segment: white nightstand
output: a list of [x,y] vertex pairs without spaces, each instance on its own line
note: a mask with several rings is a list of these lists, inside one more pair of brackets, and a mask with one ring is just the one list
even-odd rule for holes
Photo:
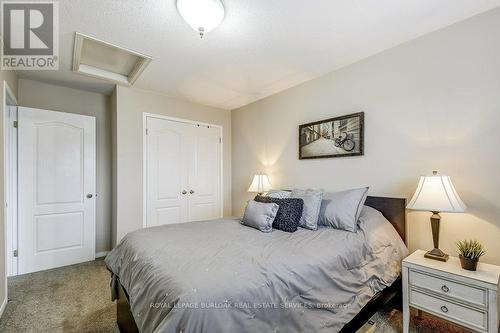
[[403,260],[403,332],[408,333],[410,316],[409,307],[413,307],[455,323],[477,332],[499,333],[499,310],[498,306],[499,294],[500,267],[483,263],[479,263],[477,271],[473,272],[461,269],[459,258],[451,257],[445,262],[424,258],[425,251],[419,249]]

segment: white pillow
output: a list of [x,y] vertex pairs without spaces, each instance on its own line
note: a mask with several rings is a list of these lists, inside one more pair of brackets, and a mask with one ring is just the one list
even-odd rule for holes
[[272,189],[273,190],[268,191],[266,195],[267,196],[273,198],[285,199],[290,197],[291,193],[292,192],[288,191]]
[[321,206],[319,220],[319,224],[335,228],[352,232],[356,232],[358,228],[358,220],[365,201],[366,199],[369,187],[363,187],[365,188],[354,189],[338,192],[324,194]]

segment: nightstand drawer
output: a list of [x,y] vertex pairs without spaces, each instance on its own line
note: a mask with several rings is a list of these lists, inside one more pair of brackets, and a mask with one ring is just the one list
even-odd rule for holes
[[414,290],[410,290],[410,305],[415,306],[423,310],[437,315],[461,324],[467,327],[478,330],[487,330],[487,313],[482,311],[470,308],[457,304]]
[[409,285],[415,286],[435,292],[444,296],[468,303],[485,307],[487,306],[487,291],[488,290],[462,284],[461,283],[448,280],[432,275],[418,271],[410,270],[409,279]]

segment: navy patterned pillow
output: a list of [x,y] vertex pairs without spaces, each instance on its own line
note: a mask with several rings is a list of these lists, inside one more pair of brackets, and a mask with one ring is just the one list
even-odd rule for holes
[[294,232],[297,230],[302,214],[304,201],[299,198],[290,198],[282,199],[278,198],[266,197],[258,195],[254,200],[258,202],[272,203],[276,203],[279,207],[278,211],[272,225],[273,229],[281,230],[287,232]]

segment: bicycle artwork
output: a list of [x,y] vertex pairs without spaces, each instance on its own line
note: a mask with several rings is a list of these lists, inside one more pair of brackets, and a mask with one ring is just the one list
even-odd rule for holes
[[299,126],[299,159],[357,156],[363,155],[364,139],[364,112],[351,114],[305,124]]
[[[352,133],[342,132],[340,136],[339,137],[335,139],[335,145],[336,147],[340,147],[346,151],[350,152],[353,151],[356,145],[354,140],[353,139],[353,135]],[[342,136],[345,135],[344,137]]]

